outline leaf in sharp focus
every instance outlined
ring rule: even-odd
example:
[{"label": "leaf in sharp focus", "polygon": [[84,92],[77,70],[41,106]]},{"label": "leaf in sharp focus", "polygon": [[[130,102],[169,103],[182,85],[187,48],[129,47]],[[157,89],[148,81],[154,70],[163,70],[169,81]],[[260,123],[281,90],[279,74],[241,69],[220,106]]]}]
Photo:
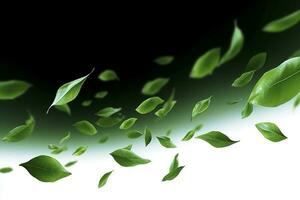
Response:
[{"label": "leaf in sharp focus", "polygon": [[264,52],[260,52],[262,53],[259,53],[253,56],[249,61],[246,67],[246,71],[258,70],[261,69],[264,65],[266,61],[267,55],[268,54]]},{"label": "leaf in sharp focus", "polygon": [[98,99],[102,99],[106,97],[108,95],[108,91],[101,91],[97,92],[94,96],[94,98]]},{"label": "leaf in sharp focus", "polygon": [[290,14],[283,17],[270,22],[263,27],[263,31],[272,33],[281,32],[286,30],[292,27],[298,23],[299,23],[300,19],[300,9]]},{"label": "leaf in sharp focus", "polygon": [[174,144],[173,143],[169,137],[165,136],[160,136],[162,137],[157,137],[158,140],[161,145],[167,148],[176,148],[176,145]]},{"label": "leaf in sharp focus", "polygon": [[221,49],[219,48],[214,48],[208,51],[204,54],[199,57],[194,64],[190,73],[189,77],[195,79],[199,79],[207,76],[212,74],[215,68],[219,65],[220,59],[220,53]]},{"label": "leaf in sharp focus", "polygon": [[58,89],[54,100],[53,102],[48,109],[47,112],[48,113],[51,107],[57,105],[63,105],[68,103],[74,100],[78,95],[84,82],[85,82],[88,77],[94,70],[94,68],[89,74],[85,76],[72,81],[64,84]]},{"label": "leaf in sharp focus", "polygon": [[24,81],[16,80],[10,80],[6,81],[0,81],[0,100],[12,100],[24,94],[32,85]]},{"label": "leaf in sharp focus", "polygon": [[246,117],[250,116],[253,111],[253,105],[251,103],[247,102],[243,109],[241,113],[242,118],[246,118]]},{"label": "leaf in sharp focus", "polygon": [[144,137],[145,145],[146,146],[148,146],[150,143],[152,139],[152,134],[149,128],[146,127],[144,131],[144,135],[145,139]]},{"label": "leaf in sharp focus", "polygon": [[67,113],[69,115],[71,115],[71,110],[68,104],[65,104],[61,105],[56,105],[53,107],[60,111]]},{"label": "leaf in sharp focus", "polygon": [[137,112],[141,114],[146,114],[152,112],[156,107],[164,102],[164,100],[159,97],[153,97],[149,98],[143,101],[136,109]]},{"label": "leaf in sharp focus", "polygon": [[100,179],[98,184],[98,188],[100,188],[104,186],[106,184],[109,177],[113,171],[112,171],[105,173]]},{"label": "leaf in sharp focus", "polygon": [[169,82],[169,78],[156,78],[156,79],[149,81],[144,85],[141,92],[142,92],[142,94],[151,96],[156,94]]},{"label": "leaf in sharp focus", "polygon": [[168,55],[164,56],[161,56],[153,60],[153,62],[159,65],[162,65],[160,66],[171,64],[169,63],[173,62],[174,58],[174,56]]},{"label": "leaf in sharp focus", "polygon": [[100,79],[100,80],[105,82],[110,81],[120,80],[119,79],[119,78],[115,71],[111,70],[112,69],[109,69],[105,70],[98,75],[98,79]]},{"label": "leaf in sharp focus", "polygon": [[99,142],[100,143],[106,143],[104,142],[108,141],[109,137],[106,135],[104,135],[100,137]]},{"label": "leaf in sharp focus", "polygon": [[10,167],[2,167],[4,168],[0,168],[0,173],[8,173],[14,170]]},{"label": "leaf in sharp focus", "polygon": [[252,79],[255,72],[255,70],[247,72],[244,73],[236,79],[234,81],[232,84],[233,87],[242,87],[248,84]]},{"label": "leaf in sharp focus", "polygon": [[295,110],[296,106],[297,108],[300,103],[300,95],[299,93],[295,100],[293,106]]},{"label": "leaf in sharp focus", "polygon": [[229,105],[233,105],[238,103],[244,99],[241,98],[239,99],[234,100],[230,101],[227,101],[228,106]]},{"label": "leaf in sharp focus", "polygon": [[110,116],[112,117],[104,118],[99,118],[96,123],[96,125],[100,126],[98,127],[106,128],[114,126],[118,124],[122,121],[123,121],[124,117],[122,115],[121,117],[117,116]]},{"label": "leaf in sharp focus", "polygon": [[130,150],[126,149],[122,148],[124,149],[119,149],[111,153],[110,154],[118,164],[124,167],[130,167],[143,164],[148,164],[146,163],[152,162],[148,159],[146,159],[142,158],[134,153]]},{"label": "leaf in sharp focus", "polygon": [[20,164],[20,166],[24,167],[32,176],[40,181],[45,182],[54,182],[58,180],[68,176],[72,174],[71,173],[65,170],[63,166],[55,159],[49,156],[43,155],[42,155],[32,159],[25,163]]},{"label": "leaf in sharp focus", "polygon": [[179,167],[178,156],[180,155],[177,153],[174,157],[171,164],[169,168],[169,172],[173,171],[174,170]]},{"label": "leaf in sharp focus", "polygon": [[263,75],[256,84],[253,89],[251,93],[248,101],[253,104],[268,107],[275,107],[280,105],[290,100],[300,92],[300,57],[292,58],[284,62],[277,67],[270,70],[263,74]]},{"label": "leaf in sharp focus", "polygon": [[71,132],[66,132],[64,137],[60,139],[62,140],[59,141],[59,144],[62,144],[67,141],[70,140],[71,136]]},{"label": "leaf in sharp focus", "polygon": [[196,117],[197,116],[207,110],[210,104],[212,96],[209,97],[209,98],[199,101],[196,103],[192,111],[192,118]]},{"label": "leaf in sharp focus", "polygon": [[71,161],[65,164],[65,167],[70,167],[77,163],[76,159],[75,161]]},{"label": "leaf in sharp focus", "polygon": [[87,148],[87,146],[81,146],[79,147],[74,151],[72,155],[79,156],[86,152]]},{"label": "leaf in sharp focus", "polygon": [[116,113],[120,112],[122,109],[122,108],[107,107],[105,108],[104,108],[100,110],[96,113],[97,116],[107,118],[115,114]]},{"label": "leaf in sharp focus", "polygon": [[229,146],[240,141],[234,141],[232,140],[228,137],[222,133],[218,131],[212,131],[198,136],[195,138],[201,139],[207,142],[211,145],[217,148],[220,148]]},{"label": "leaf in sharp focus", "polygon": [[165,176],[163,177],[162,181],[168,181],[172,180],[178,176],[181,171],[185,166],[180,166],[182,167],[177,167],[177,168],[171,171]]},{"label": "leaf in sharp focus", "polygon": [[293,53],[290,57],[290,58],[299,57],[300,57],[300,49],[299,49],[294,52]]},{"label": "leaf in sharp focus", "polygon": [[256,127],[261,133],[265,138],[273,142],[278,142],[287,139],[287,138],[281,131],[276,124],[269,122],[263,122],[255,124]]},{"label": "leaf in sharp focus", "polygon": [[73,124],[74,127],[81,133],[85,135],[93,135],[97,134],[97,131],[93,124],[92,125],[89,121],[85,120],[81,120],[83,121],[79,121]]},{"label": "leaf in sharp focus", "polygon": [[128,138],[133,139],[138,138],[144,134],[142,133],[141,132],[136,130],[133,130],[126,133],[126,134]]},{"label": "leaf in sharp focus", "polygon": [[156,110],[155,115],[159,117],[159,118],[163,118],[164,117],[172,110],[175,105],[177,101],[173,100],[175,95],[175,90],[173,89],[171,94],[167,101],[163,104],[162,108],[160,108],[157,112]]},{"label": "leaf in sharp focus", "polygon": [[119,128],[122,129],[129,129],[130,128],[136,123],[137,119],[138,118],[129,118],[125,120],[121,123],[121,124]]},{"label": "leaf in sharp focus", "polygon": [[11,142],[17,142],[23,140],[31,135],[34,129],[36,123],[34,117],[31,115],[28,116],[30,117],[26,120],[25,124],[19,126],[9,131],[9,133],[2,138],[2,141]]},{"label": "leaf in sharp focus", "polygon": [[244,37],[242,32],[239,28],[236,22],[235,23],[233,34],[231,40],[231,42],[229,48],[226,52],[222,57],[220,61],[220,65],[225,63],[229,61],[234,58],[234,57],[238,55],[239,51],[240,52],[243,47],[244,41]]},{"label": "leaf in sharp focus", "polygon": [[82,106],[87,107],[91,105],[92,104],[92,100],[86,100],[81,103]]}]

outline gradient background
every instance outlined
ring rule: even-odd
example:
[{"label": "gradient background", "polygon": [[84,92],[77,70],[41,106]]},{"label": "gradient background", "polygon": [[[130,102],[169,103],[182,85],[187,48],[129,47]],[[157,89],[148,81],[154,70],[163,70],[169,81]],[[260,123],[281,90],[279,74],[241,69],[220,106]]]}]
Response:
[{"label": "gradient background", "polygon": [[[27,11],[16,18],[9,17],[4,20],[8,25],[1,34],[0,65],[1,69],[0,80],[19,79],[27,81],[35,85],[24,95],[14,101],[0,101],[0,137],[4,136],[8,131],[24,122],[27,117],[27,110],[31,111],[38,123],[32,136],[21,142],[0,144],[0,167],[13,166],[14,172],[7,174],[0,174],[0,199],[86,199],[142,199],[186,199],[299,199],[300,162],[298,158],[300,136],[298,131],[299,110],[292,111],[292,101],[277,108],[255,107],[252,116],[242,120],[239,114],[251,89],[262,73],[278,65],[285,60],[296,50],[300,48],[300,25],[281,33],[275,34],[262,33],[261,29],[267,22],[295,11],[300,8],[300,2],[295,0],[279,1],[231,1],[223,6],[215,3],[196,5],[140,5],[141,8],[121,9],[111,6],[100,5],[92,10],[78,10],[68,9],[49,13],[40,9],[36,15]],[[142,130],[146,124],[155,135],[164,135],[168,129],[172,129],[171,137],[179,148],[173,149],[166,149],[160,146],[155,138],[146,149],[142,138],[132,140],[127,138],[119,128],[98,128],[98,135],[92,137],[80,135],[72,126],[75,121],[86,119],[94,123],[97,119],[94,113],[105,106],[122,107],[126,117],[139,117],[135,129]],[[233,28],[233,20],[236,19],[245,36],[244,48],[238,57],[217,69],[213,75],[200,80],[192,80],[188,78],[189,72],[195,60],[207,50],[218,46],[222,47],[223,53],[228,48]],[[158,95],[165,99],[170,95],[172,88],[176,88],[176,106],[166,119],[157,121],[153,114],[139,115],[134,110],[145,97],[139,93],[145,82],[158,77],[170,77],[171,81]],[[58,159],[63,164],[72,160],[78,160],[77,164],[68,169],[73,175],[54,183],[42,183],[30,176],[19,164],[41,154],[50,155]],[[46,110],[52,102],[58,87],[67,82],[87,74],[94,66],[96,70],[86,82],[76,100],[70,103],[72,117],[53,109],[46,115]],[[241,142],[224,149],[215,149],[204,142],[196,139],[186,142],[179,142],[190,129],[202,122],[205,126],[199,133],[215,130],[222,131],[231,138]],[[265,50],[268,54],[267,63],[248,86],[239,89],[230,87],[233,80],[243,72],[250,56]],[[113,161],[109,152],[132,143],[134,152],[153,161],[149,164],[130,168],[123,168]],[[263,138],[253,124],[264,121],[275,122],[289,139],[279,143],[273,143]],[[175,153],[179,153],[179,162],[186,167],[176,179],[170,182],[161,182],[162,177],[166,174]],[[52,143],[57,143],[67,130],[72,132],[72,138],[68,143],[69,150],[58,155],[51,155],[46,145]],[[210,95],[214,96],[209,111],[190,122],[191,109],[198,100],[206,98]],[[122,81],[103,83],[97,79],[97,75],[106,68],[114,69]],[[92,99],[93,94],[101,90],[109,90],[108,96],[102,100],[95,100],[91,106],[86,108],[80,105],[83,100]],[[175,55],[175,61],[169,66],[157,66],[152,61],[155,57],[168,54]],[[97,189],[98,180],[103,173],[114,170],[105,188]],[[80,157],[75,157],[71,154],[80,145],[89,146],[88,151]],[[110,140],[104,144],[97,143],[101,134],[110,134]],[[230,106],[225,102],[243,97],[243,102]]]}]

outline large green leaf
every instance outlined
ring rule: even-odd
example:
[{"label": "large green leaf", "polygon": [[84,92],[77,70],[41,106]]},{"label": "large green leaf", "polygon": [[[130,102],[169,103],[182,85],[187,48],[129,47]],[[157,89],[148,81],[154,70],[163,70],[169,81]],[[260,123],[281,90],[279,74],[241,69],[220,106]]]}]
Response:
[{"label": "large green leaf", "polygon": [[159,97],[153,97],[149,98],[143,101],[136,109],[137,112],[141,114],[146,114],[153,111],[156,107],[164,102],[164,100]]},{"label": "large green leaf", "polygon": [[156,79],[149,81],[143,86],[142,90],[142,94],[151,96],[156,94],[169,82],[169,78],[156,78]]},{"label": "large green leaf", "polygon": [[228,137],[222,133],[218,131],[212,131],[198,136],[195,138],[201,139],[207,142],[213,146],[217,148],[220,148],[229,146],[240,141],[234,141],[232,140]]},{"label": "large green leaf", "polygon": [[10,80],[8,81],[0,81],[0,100],[11,100],[16,98],[24,94],[32,85],[24,81],[16,80]]},{"label": "large green leaf", "polygon": [[146,164],[152,161],[148,160],[150,159],[146,159],[142,158],[131,151],[131,150],[123,148],[121,149],[119,149],[111,153],[110,154],[118,164],[124,167],[130,167],[142,164]]},{"label": "large green leaf", "polygon": [[258,123],[255,125],[256,127],[262,134],[265,138],[273,142],[278,142],[286,139],[287,138],[281,131],[276,124],[269,122],[260,122],[262,123]]}]

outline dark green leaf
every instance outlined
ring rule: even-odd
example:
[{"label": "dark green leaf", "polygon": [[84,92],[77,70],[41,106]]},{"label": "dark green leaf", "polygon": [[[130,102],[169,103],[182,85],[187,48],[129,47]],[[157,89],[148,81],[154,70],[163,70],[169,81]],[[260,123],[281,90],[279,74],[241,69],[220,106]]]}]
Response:
[{"label": "dark green leaf", "polygon": [[128,129],[132,127],[135,123],[137,119],[138,118],[130,118],[128,119],[123,121],[119,128],[122,129]]},{"label": "dark green leaf", "polygon": [[242,99],[241,97],[240,99],[229,101],[226,103],[229,105],[233,105],[238,103],[243,100]]},{"label": "dark green leaf", "polygon": [[105,70],[98,75],[98,79],[102,80],[100,81],[106,81],[104,82],[110,81],[119,80],[119,78],[116,73],[115,71],[108,69],[106,70]]},{"label": "dark green leaf", "polygon": [[178,158],[179,154],[177,153],[174,157],[171,164],[169,168],[169,172],[173,171],[179,167],[179,163]]},{"label": "dark green leaf", "polygon": [[283,134],[276,124],[269,122],[260,122],[262,123],[258,123],[255,125],[256,127],[262,134],[265,138],[273,142],[278,142],[286,139],[288,138],[284,135]]},{"label": "dark green leaf", "polygon": [[151,96],[156,94],[169,82],[169,78],[156,78],[156,79],[149,81],[143,86],[142,90],[142,94]]},{"label": "dark green leaf", "polygon": [[142,158],[134,153],[130,150],[126,149],[122,148],[124,149],[119,149],[111,153],[110,154],[118,164],[124,167],[129,167],[138,165],[142,164],[146,164],[152,161]]},{"label": "dark green leaf", "polygon": [[248,84],[252,79],[255,72],[255,70],[247,72],[246,72],[241,75],[241,76],[234,80],[234,82],[232,84],[233,87],[242,87]]},{"label": "dark green leaf", "polygon": [[107,118],[117,113],[123,109],[121,108],[107,107],[105,108],[104,108],[100,110],[96,113],[97,116]]},{"label": "dark green leaf", "polygon": [[249,61],[246,68],[246,71],[258,70],[262,68],[264,65],[266,61],[267,55],[268,54],[264,52],[260,52],[262,53],[259,53],[253,56]]},{"label": "dark green leaf", "polygon": [[54,149],[51,151],[51,154],[59,154],[63,152],[68,150],[67,146],[65,145],[61,147],[56,146],[58,147]]},{"label": "dark green leaf", "polygon": [[163,181],[168,181],[172,180],[178,176],[181,171],[185,166],[180,166],[182,167],[179,167],[171,171],[165,176],[164,177],[162,180]]},{"label": "dark green leaf", "polygon": [[4,168],[0,168],[0,173],[8,173],[14,170],[10,167],[2,167]]},{"label": "dark green leaf", "polygon": [[100,179],[98,184],[98,188],[100,188],[104,186],[106,184],[109,177],[113,171],[112,171],[105,173]]},{"label": "dark green leaf", "polygon": [[218,131],[212,131],[198,136],[195,138],[201,139],[207,142],[213,146],[217,148],[226,147],[240,141],[234,141],[232,140],[228,137],[222,133]]},{"label": "dark green leaf", "polygon": [[143,101],[136,109],[137,112],[141,114],[146,114],[153,111],[156,107],[164,102],[164,100],[159,97],[153,97],[149,98]]},{"label": "dark green leaf", "polygon": [[85,135],[95,135],[97,132],[96,128],[88,121],[86,120],[81,120],[83,121],[79,121],[72,125],[79,131],[79,132]]},{"label": "dark green leaf", "polygon": [[169,137],[165,136],[160,136],[162,137],[157,137],[158,140],[161,145],[167,148],[176,148],[176,145],[174,144],[173,143]]},{"label": "dark green leaf", "polygon": [[10,80],[8,81],[0,81],[0,100],[11,100],[16,98],[24,94],[32,85],[24,81],[16,80]]}]

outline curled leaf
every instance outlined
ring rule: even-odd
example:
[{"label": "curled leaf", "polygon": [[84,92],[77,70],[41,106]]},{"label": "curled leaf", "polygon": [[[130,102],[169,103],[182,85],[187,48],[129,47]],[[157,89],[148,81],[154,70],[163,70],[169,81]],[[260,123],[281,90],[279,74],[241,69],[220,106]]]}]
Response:
[{"label": "curled leaf", "polygon": [[145,146],[148,146],[150,143],[152,139],[152,134],[149,128],[146,127],[144,131],[144,135],[145,139],[144,137],[145,142]]}]

